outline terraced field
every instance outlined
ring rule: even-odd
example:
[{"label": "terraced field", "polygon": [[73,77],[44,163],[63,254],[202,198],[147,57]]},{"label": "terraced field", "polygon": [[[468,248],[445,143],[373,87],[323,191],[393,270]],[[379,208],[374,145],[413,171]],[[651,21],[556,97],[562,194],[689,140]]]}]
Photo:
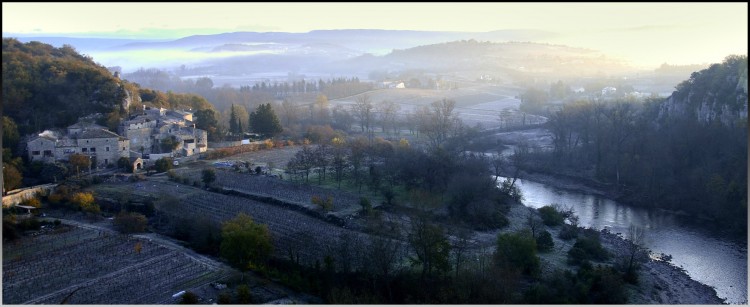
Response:
[{"label": "terraced field", "polygon": [[[179,213],[187,215],[196,215],[209,218],[218,222],[223,222],[230,219],[243,212],[251,216],[257,222],[267,225],[273,236],[274,253],[278,257],[287,258],[291,257],[298,258],[301,264],[314,265],[316,260],[322,263],[326,255],[331,255],[338,259],[342,259],[344,255],[338,250],[342,245],[359,246],[364,245],[354,242],[369,242],[371,236],[367,234],[330,223],[299,211],[242,197],[213,193],[187,186],[167,181],[150,181],[145,183],[127,184],[107,184],[97,186],[97,194],[106,197],[115,197],[116,191],[154,197],[166,195],[170,195],[180,199]],[[358,258],[350,255],[349,259]],[[136,184],[137,188],[131,189]]]},{"label": "terraced field", "polygon": [[211,261],[199,260],[184,253],[146,240],[118,234],[110,231],[85,228],[64,224],[53,231],[36,236],[23,238],[19,242],[3,245],[3,302],[11,304],[59,304],[68,297],[67,304],[154,304],[172,301],[172,294],[219,280],[229,273],[219,264]]}]

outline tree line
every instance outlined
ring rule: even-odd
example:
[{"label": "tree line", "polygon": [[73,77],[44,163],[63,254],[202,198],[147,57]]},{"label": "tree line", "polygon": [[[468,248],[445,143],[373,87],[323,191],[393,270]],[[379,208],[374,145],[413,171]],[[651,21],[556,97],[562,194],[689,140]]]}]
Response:
[{"label": "tree line", "polygon": [[[746,78],[741,81],[747,70],[747,57],[728,57],[724,63],[712,65],[709,69],[694,73],[690,79],[677,86],[677,90],[669,100],[649,99],[643,101],[622,99],[610,101],[579,101],[566,105],[550,117],[548,126],[553,135],[553,151],[545,153],[531,151],[528,155],[537,159],[528,160],[526,168],[573,173],[614,186],[627,202],[643,206],[682,211],[714,220],[713,224],[741,232],[746,230],[747,192],[747,174],[743,170],[747,169],[747,118],[736,111],[747,107]],[[703,105],[711,97],[708,111]]]}]

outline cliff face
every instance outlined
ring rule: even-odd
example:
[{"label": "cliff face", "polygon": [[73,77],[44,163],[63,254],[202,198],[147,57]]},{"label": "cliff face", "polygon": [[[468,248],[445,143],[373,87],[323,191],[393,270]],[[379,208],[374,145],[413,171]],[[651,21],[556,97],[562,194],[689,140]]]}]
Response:
[{"label": "cliff face", "polygon": [[684,117],[693,118],[706,124],[718,121],[725,125],[733,125],[742,121],[747,122],[748,116],[748,105],[747,56],[729,56],[722,64],[713,64],[709,68],[692,74],[690,78],[677,86],[677,90],[660,106],[659,119],[664,120],[677,117]]}]

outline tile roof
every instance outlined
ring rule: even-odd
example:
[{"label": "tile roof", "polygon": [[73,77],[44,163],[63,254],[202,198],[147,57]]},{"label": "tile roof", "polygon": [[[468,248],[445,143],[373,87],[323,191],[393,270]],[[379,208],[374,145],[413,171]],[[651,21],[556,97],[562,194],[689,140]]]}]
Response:
[{"label": "tile roof", "polygon": [[117,134],[112,132],[104,129],[86,129],[80,134],[79,139],[84,139],[105,138],[119,138],[121,137]]}]

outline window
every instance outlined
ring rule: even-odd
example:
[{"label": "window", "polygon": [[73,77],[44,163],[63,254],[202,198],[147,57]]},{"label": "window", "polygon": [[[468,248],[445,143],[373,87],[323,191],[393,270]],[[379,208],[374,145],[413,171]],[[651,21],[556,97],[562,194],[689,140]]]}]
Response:
[{"label": "window", "polygon": [[45,150],[44,152],[44,156],[49,156],[49,157],[53,156],[52,153],[52,151],[50,150]]},{"label": "window", "polygon": [[110,147],[108,145],[106,148],[106,151],[110,151]]},{"label": "window", "polygon": [[40,155],[40,151],[32,151],[32,155]]},{"label": "window", "polygon": [[104,159],[106,160],[104,161],[106,166],[108,163],[108,159]]},{"label": "window", "polygon": [[86,143],[89,143],[89,140],[86,140]]},{"label": "window", "polygon": [[87,152],[88,150],[88,149],[84,147],[84,148],[81,149],[82,152]]},{"label": "window", "polygon": [[90,148],[90,152],[96,152],[96,148],[95,147],[91,147],[93,148]]},{"label": "window", "polygon": [[123,146],[122,148],[123,152],[125,150],[125,146]]}]

